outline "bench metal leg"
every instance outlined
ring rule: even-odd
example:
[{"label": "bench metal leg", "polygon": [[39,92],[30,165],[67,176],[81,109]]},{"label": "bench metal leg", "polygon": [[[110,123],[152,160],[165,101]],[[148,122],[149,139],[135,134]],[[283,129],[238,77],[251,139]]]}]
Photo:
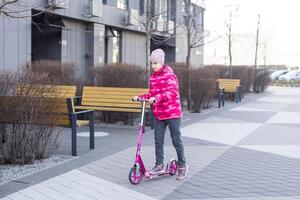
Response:
[{"label": "bench metal leg", "polygon": [[221,89],[218,89],[218,108],[221,108],[219,107],[224,106],[223,99],[223,94]]},{"label": "bench metal leg", "polygon": [[241,102],[241,88],[239,85],[236,90],[235,99],[235,101],[236,103]]},{"label": "bench metal leg", "polygon": [[222,105],[224,108],[225,100],[225,92],[221,89],[219,89],[218,92],[218,107],[219,109]]},{"label": "bench metal leg", "polygon": [[218,92],[218,108],[222,107],[221,106],[221,94],[219,90]]},{"label": "bench metal leg", "polygon": [[235,98],[235,102],[238,103],[240,101],[238,101],[239,87],[237,85],[236,89]]},{"label": "bench metal leg", "polygon": [[240,86],[239,88],[239,93],[238,94],[239,102],[241,102],[241,93],[242,91]]},{"label": "bench metal leg", "polygon": [[222,106],[224,107],[225,103],[225,93],[222,92],[221,95]]},{"label": "bench metal leg", "polygon": [[72,156],[77,156],[77,135],[76,126],[77,120],[77,116],[76,114],[72,114],[71,117],[71,124],[72,134],[71,138],[72,137],[71,142],[72,144],[71,143],[72,149]]},{"label": "bench metal leg", "polygon": [[90,134],[90,149],[94,149],[95,147],[95,143],[94,134],[95,136],[94,132],[95,118],[95,112],[93,111],[89,114],[90,116],[90,122],[89,126]]}]

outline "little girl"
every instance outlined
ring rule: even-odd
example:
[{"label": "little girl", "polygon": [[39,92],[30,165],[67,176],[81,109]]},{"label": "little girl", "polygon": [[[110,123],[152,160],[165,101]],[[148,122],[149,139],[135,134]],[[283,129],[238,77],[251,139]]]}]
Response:
[{"label": "little girl", "polygon": [[149,99],[149,103],[153,103],[153,112],[155,120],[155,149],[156,161],[155,165],[152,170],[153,173],[158,172],[164,170],[164,139],[166,128],[169,127],[171,137],[173,145],[177,153],[178,159],[178,174],[177,179],[182,180],[186,178],[188,167],[185,160],[183,143],[182,142],[180,128],[182,113],[179,92],[178,80],[171,67],[164,64],[165,59],[165,55],[163,49],[157,49],[152,52],[150,57],[151,67],[154,71],[150,78],[150,84],[149,93],[139,96],[134,96],[133,99],[136,100],[139,98]]}]

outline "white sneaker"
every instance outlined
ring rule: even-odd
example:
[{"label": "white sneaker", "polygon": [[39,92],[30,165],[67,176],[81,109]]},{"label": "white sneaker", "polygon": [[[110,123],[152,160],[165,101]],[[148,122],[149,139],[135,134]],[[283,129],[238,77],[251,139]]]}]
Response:
[{"label": "white sneaker", "polygon": [[188,169],[188,165],[184,165],[186,166],[178,166],[178,171],[177,180],[184,180],[187,176]]}]

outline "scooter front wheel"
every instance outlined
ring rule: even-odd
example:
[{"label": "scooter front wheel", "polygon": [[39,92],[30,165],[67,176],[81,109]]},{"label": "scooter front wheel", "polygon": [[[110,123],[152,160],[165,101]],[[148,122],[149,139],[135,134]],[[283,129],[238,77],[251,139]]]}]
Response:
[{"label": "scooter front wheel", "polygon": [[137,174],[136,167],[132,167],[129,173],[129,180],[132,184],[136,185],[140,183],[142,181],[143,175],[140,170]]}]

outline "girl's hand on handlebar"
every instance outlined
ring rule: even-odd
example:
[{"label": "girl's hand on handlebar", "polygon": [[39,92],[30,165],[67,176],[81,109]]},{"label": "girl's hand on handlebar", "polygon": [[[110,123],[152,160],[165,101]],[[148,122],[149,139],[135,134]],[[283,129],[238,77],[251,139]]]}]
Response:
[{"label": "girl's hand on handlebar", "polygon": [[156,103],[156,101],[157,101],[155,97],[152,97],[148,100],[150,104]]},{"label": "girl's hand on handlebar", "polygon": [[137,96],[133,96],[132,99],[132,101],[139,101],[139,97]]}]

